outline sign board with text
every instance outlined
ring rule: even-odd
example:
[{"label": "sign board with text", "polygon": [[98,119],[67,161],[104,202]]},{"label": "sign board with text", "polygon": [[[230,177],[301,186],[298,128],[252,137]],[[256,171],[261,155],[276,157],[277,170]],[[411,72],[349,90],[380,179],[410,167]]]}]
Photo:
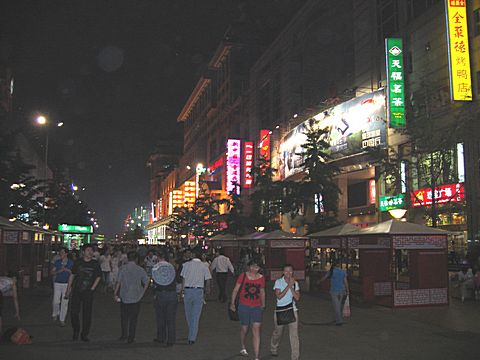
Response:
[{"label": "sign board with text", "polygon": [[[435,204],[444,204],[452,202],[461,202],[465,199],[464,188],[463,183],[453,184],[443,185],[435,187]],[[428,206],[432,205],[433,199],[433,193],[431,188],[424,188],[426,189],[415,190],[411,195],[412,207],[417,208],[417,207]]]},{"label": "sign board with text", "polygon": [[403,194],[398,194],[400,195],[390,196],[381,196],[380,199],[380,204],[379,208],[381,212],[384,212],[395,209],[400,209],[405,207],[405,195]]},{"label": "sign board with text", "polygon": [[57,229],[61,232],[68,233],[93,233],[93,226],[74,225],[64,224],[59,224]]},{"label": "sign board with text", "polygon": [[398,38],[387,38],[385,41],[386,46],[387,76],[387,101],[389,126],[392,128],[400,128],[405,127],[405,91],[403,53],[403,46],[402,39]]},{"label": "sign board with text", "polygon": [[447,34],[449,62],[450,84],[450,90],[451,100],[458,101],[472,101],[472,81],[471,77],[468,33],[467,16],[467,4],[466,0],[446,0],[446,12]]}]

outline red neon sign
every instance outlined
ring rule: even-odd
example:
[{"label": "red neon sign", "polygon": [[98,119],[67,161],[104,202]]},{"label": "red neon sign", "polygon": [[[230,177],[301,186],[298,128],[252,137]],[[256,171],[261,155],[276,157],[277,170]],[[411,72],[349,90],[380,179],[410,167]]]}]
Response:
[{"label": "red neon sign", "polygon": [[376,202],[376,183],[374,179],[370,179],[369,182],[369,203],[371,204],[375,204]]},{"label": "red neon sign", "polygon": [[222,156],[215,161],[213,165],[209,166],[207,170],[210,175],[212,173],[220,167],[223,166],[224,159],[223,156]]},{"label": "red neon sign", "polygon": [[252,142],[245,142],[244,145],[244,188],[248,188],[252,187],[253,183],[253,176],[252,172],[254,159],[254,143]]},{"label": "red neon sign", "polygon": [[265,159],[265,160],[270,161],[271,157],[270,151],[271,141],[270,137],[271,131],[269,130],[261,130],[260,133],[260,141],[259,145],[260,151],[260,156]]},{"label": "red neon sign", "polygon": [[[462,202],[465,197],[464,190],[464,186],[462,182],[457,184],[451,184],[439,186],[435,187],[435,202],[438,204],[443,204],[451,202]],[[432,205],[432,188],[427,188],[414,191],[411,195],[411,199],[412,207],[416,208],[419,207]]]}]

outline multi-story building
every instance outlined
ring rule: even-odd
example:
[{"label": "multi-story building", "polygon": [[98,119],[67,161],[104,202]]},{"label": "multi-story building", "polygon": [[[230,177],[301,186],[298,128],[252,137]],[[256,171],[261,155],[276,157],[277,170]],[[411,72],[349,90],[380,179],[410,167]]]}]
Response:
[{"label": "multi-story building", "polygon": [[[437,0],[332,1],[310,0],[304,2],[285,27],[258,56],[248,43],[229,40],[221,43],[178,117],[178,121],[184,123],[184,156],[163,197],[163,202],[184,201],[182,186],[194,184],[197,195],[199,178],[218,196],[225,196],[234,178],[247,195],[251,179],[245,169],[252,164],[244,157],[252,155],[246,147],[271,158],[272,166],[279,170],[276,179],[299,180],[303,175],[303,159],[301,155],[306,121],[313,120],[316,127],[329,129],[330,155],[342,171],[336,180],[341,192],[337,215],[342,221],[363,227],[391,218],[387,211],[391,207],[405,208],[409,220],[430,225],[434,224],[454,232],[453,242],[463,246],[471,239],[479,236],[479,142],[478,105],[480,62],[478,54],[480,29],[480,0],[468,2],[467,13],[473,86],[473,101],[451,100],[451,75],[466,75],[465,71],[453,74],[447,35],[445,2]],[[435,124],[427,133],[437,138],[457,123],[459,131],[448,133],[444,148],[422,153],[412,124]],[[370,148],[379,148],[396,157],[398,168],[394,173],[385,173],[370,152]],[[390,64],[403,67],[402,75],[388,73],[387,66],[386,38],[403,40],[391,53],[402,58]],[[443,161],[433,182],[437,204],[432,207],[428,201],[418,201],[421,196],[428,198],[432,193],[432,174],[427,171],[439,158]],[[302,227],[314,210],[308,210],[294,221],[284,217],[282,228]],[[392,121],[392,106],[402,106],[408,132],[402,124],[395,127]],[[392,102],[391,89],[402,92],[403,97]],[[459,0],[448,0],[448,5],[464,6],[466,2]],[[462,40],[456,39],[458,49],[463,49]],[[400,80],[404,83],[392,85],[392,80]],[[467,29],[462,33],[456,35],[466,37]],[[462,90],[469,86],[465,81]]]}]

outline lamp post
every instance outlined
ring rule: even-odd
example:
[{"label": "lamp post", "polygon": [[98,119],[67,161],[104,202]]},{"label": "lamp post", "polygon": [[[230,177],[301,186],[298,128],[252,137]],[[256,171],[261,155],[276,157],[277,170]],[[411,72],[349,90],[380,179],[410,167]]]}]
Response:
[{"label": "lamp post", "polygon": [[[43,115],[39,115],[36,119],[36,123],[41,126],[45,128],[45,144],[44,163],[44,167],[43,176],[46,184],[48,180],[48,165],[49,143],[49,122],[47,118]],[[44,223],[46,223],[46,196],[47,194],[45,189],[44,194],[44,199],[42,207],[43,207]],[[64,124],[63,122],[59,122],[55,125],[58,127],[62,127]]]}]

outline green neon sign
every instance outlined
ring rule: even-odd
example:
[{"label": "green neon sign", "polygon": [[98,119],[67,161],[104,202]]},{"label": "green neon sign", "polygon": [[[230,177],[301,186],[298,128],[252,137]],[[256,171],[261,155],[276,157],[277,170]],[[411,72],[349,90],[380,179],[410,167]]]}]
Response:
[{"label": "green neon sign", "polygon": [[89,234],[93,233],[93,226],[72,225],[67,224],[59,224],[57,229],[61,232],[70,233],[85,233]]},{"label": "green neon sign", "polygon": [[387,38],[385,41],[386,45],[387,79],[387,103],[388,111],[389,127],[394,128],[400,128],[405,127],[406,123],[405,116],[405,97],[403,55],[403,48],[402,39],[396,38]]},{"label": "green neon sign", "polygon": [[404,194],[398,194],[400,195],[390,196],[381,196],[380,199],[380,204],[379,208],[381,212],[384,212],[395,209],[405,208],[405,198]]}]

